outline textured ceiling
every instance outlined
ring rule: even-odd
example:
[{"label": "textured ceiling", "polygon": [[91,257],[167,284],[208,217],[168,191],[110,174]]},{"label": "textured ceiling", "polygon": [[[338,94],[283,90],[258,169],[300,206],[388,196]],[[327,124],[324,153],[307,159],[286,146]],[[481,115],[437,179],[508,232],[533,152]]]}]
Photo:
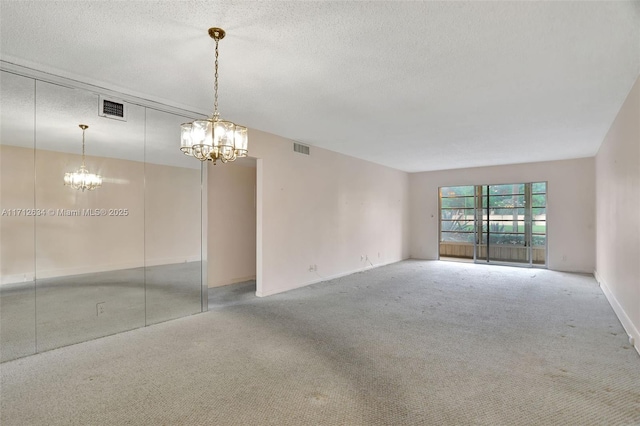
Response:
[{"label": "textured ceiling", "polygon": [[215,25],[228,31],[220,46],[220,109],[223,116],[241,124],[406,171],[418,171],[594,156],[640,70],[640,2],[354,2],[77,1],[4,1],[0,2],[1,59],[190,110],[209,114],[213,105],[213,42],[205,31]]}]

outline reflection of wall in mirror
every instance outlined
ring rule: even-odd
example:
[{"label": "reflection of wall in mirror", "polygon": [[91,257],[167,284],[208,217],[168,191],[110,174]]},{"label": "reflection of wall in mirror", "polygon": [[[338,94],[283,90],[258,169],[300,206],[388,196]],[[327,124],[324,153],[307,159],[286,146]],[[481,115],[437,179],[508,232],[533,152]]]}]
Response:
[{"label": "reflection of wall in mirror", "polygon": [[25,215],[13,215],[9,210],[14,209],[34,209],[34,185],[35,181],[34,162],[34,149],[29,149],[0,145],[0,208],[4,213],[0,218],[0,263],[1,283],[32,281],[34,277],[35,249],[34,242],[35,236],[34,217]]},{"label": "reflection of wall in mirror", "polygon": [[[35,249],[34,244],[34,216],[2,216],[0,224],[2,228],[2,284],[34,279],[34,264],[37,258],[37,278],[43,278],[192,261],[199,261],[201,251],[200,210],[193,206],[200,206],[200,170],[158,165],[111,158],[87,157],[87,169],[102,175],[105,182],[101,188],[84,193],[63,185],[63,173],[77,169],[82,160],[80,155],[2,145],[0,149],[2,160],[2,209],[33,209],[37,212],[46,212],[35,219]],[[35,204],[34,199],[34,154],[35,160]]]},{"label": "reflection of wall in mirror", "polygon": [[146,163],[145,168],[146,183],[145,222],[145,246],[146,266],[178,263],[192,261],[199,261],[201,256],[201,173],[199,169],[186,168]]}]

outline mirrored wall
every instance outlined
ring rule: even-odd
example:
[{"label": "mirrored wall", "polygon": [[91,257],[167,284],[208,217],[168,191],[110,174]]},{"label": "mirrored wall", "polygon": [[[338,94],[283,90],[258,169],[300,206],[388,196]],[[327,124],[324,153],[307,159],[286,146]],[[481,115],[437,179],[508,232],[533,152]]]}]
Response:
[{"label": "mirrored wall", "polygon": [[[1,71],[0,157],[0,360],[4,361],[200,312],[206,309],[206,282],[202,260],[203,174],[200,163],[182,155],[178,148],[180,125],[189,117],[127,102],[124,120],[99,116],[100,93],[61,85],[12,72]],[[101,177],[102,185],[92,190],[75,188],[64,183],[64,175],[83,168]],[[83,158],[83,132],[79,124],[86,125]]]}]

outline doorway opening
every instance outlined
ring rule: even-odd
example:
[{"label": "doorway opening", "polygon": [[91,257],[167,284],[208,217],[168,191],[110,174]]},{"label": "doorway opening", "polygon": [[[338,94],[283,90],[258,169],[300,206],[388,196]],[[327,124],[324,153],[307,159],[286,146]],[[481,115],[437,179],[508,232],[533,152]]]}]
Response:
[{"label": "doorway opening", "polygon": [[258,287],[257,276],[258,264],[257,253],[258,177],[258,158],[247,157],[222,165],[208,164],[207,184],[208,204],[208,248],[207,252],[208,264],[208,307],[213,308],[238,303],[255,297]]},{"label": "doorway opening", "polygon": [[451,186],[439,188],[440,223],[439,242],[439,255],[441,259],[450,258],[478,263],[511,264],[522,266],[546,267],[547,249],[547,182],[532,182],[511,184]]}]

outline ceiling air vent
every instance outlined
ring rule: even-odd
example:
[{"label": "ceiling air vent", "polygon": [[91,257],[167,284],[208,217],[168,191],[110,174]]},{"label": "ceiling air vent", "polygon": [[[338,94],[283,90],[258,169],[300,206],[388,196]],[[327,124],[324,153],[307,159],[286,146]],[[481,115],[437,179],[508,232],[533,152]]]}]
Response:
[{"label": "ceiling air vent", "polygon": [[309,146],[303,145],[299,143],[295,142],[294,142],[293,146],[294,152],[301,153],[301,154],[310,155],[310,150]]},{"label": "ceiling air vent", "polygon": [[99,116],[125,121],[127,120],[126,115],[126,104],[122,101],[112,99],[108,99],[101,96],[99,102]]}]

